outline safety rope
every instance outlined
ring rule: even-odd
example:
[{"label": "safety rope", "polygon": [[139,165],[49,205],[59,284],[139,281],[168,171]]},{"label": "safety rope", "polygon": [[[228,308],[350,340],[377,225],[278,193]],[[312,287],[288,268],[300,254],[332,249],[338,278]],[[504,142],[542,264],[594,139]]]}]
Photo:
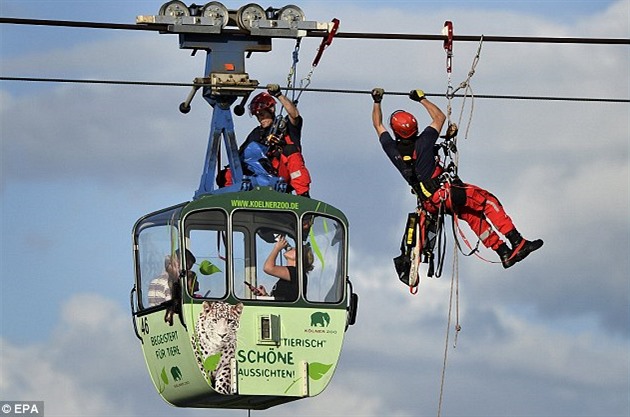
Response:
[{"label": "safety rope", "polygon": [[[444,48],[446,53],[447,89],[446,95],[447,101],[447,133],[445,137],[445,142],[441,145],[445,155],[445,163],[447,170],[456,178],[458,174],[460,158],[457,146],[458,134],[458,130],[461,125],[466,107],[468,96],[472,99],[464,136],[465,141],[468,137],[474,112],[474,95],[471,84],[471,80],[474,75],[479,61],[484,38],[481,36],[477,50],[466,79],[460,83],[457,88],[453,88],[451,75],[452,71],[453,45],[453,25],[451,21],[446,21],[443,28],[444,44]],[[475,254],[482,259],[477,253],[480,241],[479,239],[474,248],[469,244],[457,222],[457,214],[453,213],[453,222],[452,227],[455,244],[453,249],[459,249],[460,252],[466,256]],[[452,100],[456,97],[456,93],[461,90],[464,90],[462,103],[457,124],[453,124],[452,119]],[[464,253],[457,237],[456,230],[460,233],[465,242],[472,251],[467,254]],[[446,164],[450,158],[450,164]]]},{"label": "safety rope", "polygon": [[434,276],[437,278],[441,277],[445,258],[446,258],[446,230],[444,227],[444,218],[446,211],[446,207],[444,202],[442,202],[439,207],[438,212],[436,216],[436,245],[438,249],[437,254],[437,267]]},{"label": "safety rope", "polygon": [[440,417],[443,402],[445,381],[449,347],[449,341],[451,329],[454,293],[455,295],[455,310],[456,320],[454,342],[453,348],[456,348],[458,334],[461,329],[459,318],[459,279],[457,257],[457,252],[454,252],[454,258],[450,289],[449,304],[447,323],[442,371],[441,375],[440,392],[438,406],[437,416]]},{"label": "safety rope", "polygon": [[453,95],[459,91],[460,89],[464,89],[463,100],[459,118],[458,121],[458,126],[462,126],[461,125],[467,99],[470,95],[471,99],[471,108],[469,114],[469,118],[467,123],[465,132],[464,139],[467,139],[470,127],[472,123],[472,119],[474,111],[474,96],[470,82],[472,78],[475,73],[477,64],[478,64],[480,57],[481,50],[483,43],[483,36],[482,34],[478,47],[477,52],[475,56],[471,65],[471,68],[466,79],[460,83],[457,89],[454,90],[450,93]]},{"label": "safety rope", "polygon": [[453,265],[453,273],[455,277],[456,282],[455,286],[456,296],[456,313],[455,334],[453,348],[456,348],[457,345],[458,335],[461,330],[459,308],[459,274],[458,259],[458,255],[454,250]]},{"label": "safety rope", "polygon": [[[459,153],[457,147],[457,129],[461,124],[466,104],[467,96],[471,96],[471,108],[464,138],[467,139],[472,119],[474,107],[474,97],[470,83],[479,60],[483,36],[481,40],[478,49],[467,78],[454,90],[452,83],[453,32],[452,22],[446,21],[444,27],[443,35],[445,36],[444,46],[447,56],[446,62],[447,78],[447,89],[446,96],[448,104],[447,111],[447,132],[443,148],[445,155],[445,166],[450,158],[450,163],[447,167],[447,172],[451,171],[452,179],[457,179],[459,163]],[[461,330],[459,310],[459,278],[458,255],[461,249],[455,230],[460,230],[457,223],[457,214],[452,212],[452,230],[454,238],[452,270],[447,323],[442,371],[437,416],[441,416],[449,348],[449,340],[451,331],[453,308],[455,304],[455,320],[453,349],[457,346],[458,335]],[[452,113],[452,100],[460,89],[464,89],[464,98],[457,124],[453,130]],[[471,253],[476,253],[479,242]],[[450,192],[447,198],[451,198]],[[450,187],[454,186],[451,181]]]},{"label": "safety rope", "polygon": [[455,175],[457,175],[459,164],[459,154],[457,151],[457,129],[453,136],[449,137],[449,132],[453,126],[452,117],[452,102],[457,92],[463,89],[464,91],[462,104],[458,120],[455,129],[461,125],[466,105],[467,98],[471,96],[471,107],[463,139],[467,139],[472,121],[474,110],[474,94],[471,85],[471,80],[474,75],[480,58],[481,48],[483,44],[483,34],[480,38],[479,45],[466,79],[460,83],[458,87],[454,88],[452,82],[453,41],[453,25],[451,21],[446,21],[443,28],[444,44],[446,55],[447,87],[446,95],[447,101],[447,136],[446,141],[452,141],[452,146],[444,146],[446,159],[451,159],[453,164],[452,169]]},{"label": "safety rope", "polygon": [[296,44],[292,53],[292,64],[290,68],[289,72],[287,76],[287,86],[286,90],[292,92],[291,100],[295,102],[296,89],[292,88],[296,85],[297,69],[297,65],[299,61],[299,54],[301,43],[302,37],[296,39]]}]

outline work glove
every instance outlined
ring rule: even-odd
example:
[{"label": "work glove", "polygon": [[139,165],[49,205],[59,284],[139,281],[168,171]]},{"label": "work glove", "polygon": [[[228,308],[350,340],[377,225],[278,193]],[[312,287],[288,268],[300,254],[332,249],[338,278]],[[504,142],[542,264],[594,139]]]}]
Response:
[{"label": "work glove", "polygon": [[380,103],[382,100],[384,93],[384,89],[380,88],[375,88],[371,91],[371,95],[373,99],[374,103]]},{"label": "work glove", "polygon": [[426,98],[425,95],[424,91],[420,89],[415,89],[417,90],[411,90],[409,94],[409,97],[411,100],[419,102]]},{"label": "work glove", "polygon": [[279,97],[282,93],[279,85],[277,84],[269,84],[268,83],[267,88],[268,93],[274,97]]}]

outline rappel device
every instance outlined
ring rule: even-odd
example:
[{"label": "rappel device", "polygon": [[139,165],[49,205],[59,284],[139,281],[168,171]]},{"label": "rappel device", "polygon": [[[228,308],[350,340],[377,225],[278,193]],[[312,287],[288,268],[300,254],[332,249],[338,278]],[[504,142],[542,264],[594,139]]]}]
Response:
[{"label": "rappel device", "polygon": [[284,146],[284,136],[286,132],[286,118],[282,115],[277,115],[275,117],[265,141],[266,146],[274,146],[272,145],[280,146]]},{"label": "rappel device", "polygon": [[[219,2],[187,6],[179,0],[163,4],[157,16],[138,16],[137,24],[159,27],[162,33],[178,35],[180,48],[207,52],[204,76],[195,79],[193,89],[179,109],[188,112],[194,96],[200,90],[212,109],[209,141],[201,180],[192,200],[145,215],[136,222],[132,231],[135,280],[130,296],[134,331],[141,344],[148,370],[157,392],[167,403],[180,407],[262,409],[320,394],[328,385],[338,364],[346,329],[356,321],[358,300],[348,276],[348,220],[340,210],[324,202],[257,185],[243,173],[236,143],[231,106],[240,99],[234,113],[244,113],[244,102],[260,83],[251,79],[245,69],[245,56],[255,52],[270,52],[273,38],[300,38],[308,34],[329,37],[334,24],[306,21],[303,12],[295,6],[265,9],[255,4],[248,4],[237,10],[229,10]],[[278,278],[265,273],[263,266],[276,243],[274,236],[282,236],[292,248],[291,292],[281,293]],[[232,185],[221,187],[213,186],[222,144],[230,162]],[[282,136],[282,122],[278,119],[273,138]],[[270,296],[262,296],[262,286]]]}]

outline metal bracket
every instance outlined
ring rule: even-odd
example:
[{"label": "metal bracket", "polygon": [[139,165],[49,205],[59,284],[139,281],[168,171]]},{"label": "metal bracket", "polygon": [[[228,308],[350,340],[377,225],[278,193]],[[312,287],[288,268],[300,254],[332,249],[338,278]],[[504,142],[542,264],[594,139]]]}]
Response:
[{"label": "metal bracket", "polygon": [[327,22],[305,21],[289,22],[291,21],[261,19],[253,22],[249,33],[254,36],[284,37],[293,38],[305,37],[309,32],[313,31],[322,32],[322,34],[328,33],[332,28],[332,24]]}]

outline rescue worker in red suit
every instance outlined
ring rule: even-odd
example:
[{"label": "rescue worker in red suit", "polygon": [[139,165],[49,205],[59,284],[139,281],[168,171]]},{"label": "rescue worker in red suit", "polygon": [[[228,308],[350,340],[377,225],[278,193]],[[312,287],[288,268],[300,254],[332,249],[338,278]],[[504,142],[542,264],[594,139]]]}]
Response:
[{"label": "rescue worker in red suit", "polygon": [[[240,155],[247,154],[248,146],[252,145],[249,150],[255,145],[256,149],[266,149],[266,154],[268,161],[256,160],[256,167],[244,165],[251,170],[263,168],[271,175],[276,175],[284,180],[288,184],[287,192],[295,191],[297,195],[309,197],[311,179],[310,174],[305,164],[301,151],[301,132],[303,120],[297,108],[292,101],[282,94],[280,86],[276,84],[269,84],[266,92],[261,93],[254,97],[249,107],[250,113],[258,119],[259,125],[252,130],[240,148]],[[279,131],[272,132],[273,125],[276,120],[275,108],[277,98],[288,114],[282,121],[282,126]]]},{"label": "rescue worker in red suit", "polygon": [[[485,246],[497,252],[504,268],[509,268],[543,245],[543,240],[528,241],[522,237],[496,197],[486,190],[475,185],[464,183],[458,178],[448,180],[436,154],[435,146],[446,118],[443,112],[434,104],[426,98],[422,90],[412,90],[409,95],[410,99],[420,103],[427,111],[432,120],[431,124],[419,133],[416,118],[410,113],[400,110],[394,112],[390,118],[390,124],[395,136],[395,141],[383,125],[381,103],[385,90],[376,87],[372,92],[373,103],[372,121],[382,147],[389,158],[418,196],[419,207],[434,215],[443,203],[447,213],[454,215],[466,222]],[[509,241],[510,247],[502,240],[497,231]]]}]

